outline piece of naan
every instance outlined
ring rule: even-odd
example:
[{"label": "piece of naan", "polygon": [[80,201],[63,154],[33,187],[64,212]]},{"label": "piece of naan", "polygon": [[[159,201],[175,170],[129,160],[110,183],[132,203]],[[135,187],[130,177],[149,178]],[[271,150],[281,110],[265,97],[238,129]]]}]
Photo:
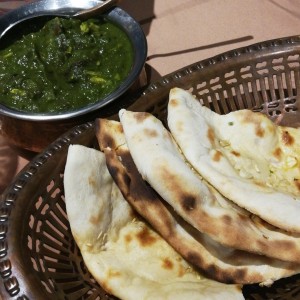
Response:
[{"label": "piece of naan", "polygon": [[181,299],[244,299],[240,287],[236,285],[227,285],[207,279],[199,274],[156,233],[143,221],[135,214],[114,183],[106,168],[105,158],[104,154],[96,150],[77,145],[71,145],[69,148],[64,176],[65,198],[68,218],[74,238],[81,251],[85,264],[94,277],[106,291],[124,300]]},{"label": "piece of naan", "polygon": [[276,279],[290,275],[299,271],[299,266],[258,255],[225,247],[220,244],[215,242],[206,235],[196,230],[176,214],[172,208],[145,182],[135,166],[127,146],[122,126],[119,122],[99,118],[96,122],[96,133],[99,143],[100,148],[105,154],[109,171],[126,199],[142,217],[144,217],[163,238],[179,253],[188,261],[200,269],[203,273],[211,278],[224,282],[231,283],[247,283],[262,282],[270,285]]},{"label": "piece of naan", "polygon": [[159,195],[173,207],[179,215],[198,230],[208,235],[217,242],[229,247],[265,255],[283,260],[298,262],[300,251],[300,237],[296,234],[289,234],[284,231],[272,226],[246,211],[235,205],[225,198],[199,176],[184,159],[171,135],[160,121],[149,113],[121,110],[119,114],[125,135],[127,144],[134,161],[139,171],[145,180],[157,191]]},{"label": "piece of naan", "polygon": [[232,112],[226,115],[219,115],[202,105],[189,93],[181,89],[176,88],[171,90],[168,107],[168,125],[172,134],[189,163],[212,185],[227,198],[273,225],[288,231],[300,233],[300,224],[299,220],[300,208],[299,186],[300,170],[300,133],[299,129],[283,127],[275,125],[265,115],[246,110]]}]

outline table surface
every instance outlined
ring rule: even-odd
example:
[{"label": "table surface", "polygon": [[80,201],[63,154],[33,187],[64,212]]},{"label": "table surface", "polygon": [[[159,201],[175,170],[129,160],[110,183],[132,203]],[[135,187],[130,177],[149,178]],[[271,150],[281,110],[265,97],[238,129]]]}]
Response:
[{"label": "table surface", "polygon": [[[145,33],[148,43],[148,57],[146,65],[150,82],[155,82],[161,77],[188,65],[232,49],[241,47],[266,40],[299,34],[300,0],[122,0],[120,5],[140,23]],[[0,137],[0,194],[32,157],[31,153],[21,152],[9,145],[4,139]],[[0,0],[0,13],[22,5],[25,1],[6,1]]]}]

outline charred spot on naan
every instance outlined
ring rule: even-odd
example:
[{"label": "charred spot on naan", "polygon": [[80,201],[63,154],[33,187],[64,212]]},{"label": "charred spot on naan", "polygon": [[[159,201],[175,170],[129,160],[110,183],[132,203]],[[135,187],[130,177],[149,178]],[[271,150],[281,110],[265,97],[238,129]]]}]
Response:
[{"label": "charred spot on naan", "polygon": [[222,152],[218,151],[220,150],[215,150],[217,151],[214,151],[213,158],[212,156],[213,161],[218,162],[220,161],[223,155]]},{"label": "charred spot on naan", "polygon": [[102,219],[102,215],[100,214],[98,215],[93,215],[89,218],[89,222],[94,225],[98,225],[101,221]]},{"label": "charred spot on naan", "polygon": [[297,249],[295,249],[295,245],[291,242],[287,241],[278,241],[280,242],[276,243],[276,247],[278,247],[278,251],[288,251],[293,252],[295,253],[294,257],[298,256],[298,260],[297,264],[299,264],[300,259],[300,255],[298,253]]},{"label": "charred spot on naan", "polygon": [[174,264],[171,259],[167,258],[163,258],[162,261],[162,268],[168,270],[172,270],[174,268]]},{"label": "charred spot on naan", "polygon": [[181,202],[182,206],[185,211],[189,211],[195,209],[196,205],[196,199],[192,196],[187,195],[183,195]]},{"label": "charred spot on naan", "polygon": [[[123,196],[125,197],[128,192],[128,190],[124,188],[131,185],[130,184],[130,179],[126,172],[125,168],[120,168],[119,163],[118,165],[118,160],[117,156],[115,152],[109,149],[104,149],[104,153],[106,158],[107,166],[108,170],[115,182],[116,183],[122,192]],[[122,189],[119,187],[123,187],[123,189]]]},{"label": "charred spot on naan", "polygon": [[265,134],[265,130],[262,128],[260,124],[256,124],[255,132],[256,136],[261,137],[259,138],[263,138]]},{"label": "charred spot on naan", "polygon": [[283,144],[285,144],[287,146],[291,146],[293,145],[295,141],[293,136],[291,136],[289,132],[285,130],[285,131],[282,132],[282,140]]},{"label": "charred spot on naan", "polygon": [[300,179],[298,179],[294,178],[294,183],[298,190],[300,191]]},{"label": "charred spot on naan", "polygon": [[118,271],[114,270],[110,268],[107,272],[107,278],[112,278],[121,276],[121,273]]},{"label": "charred spot on naan", "polygon": [[169,103],[170,106],[177,107],[179,105],[178,100],[179,99],[174,98],[170,98]]},{"label": "charred spot on naan", "polygon": [[[194,266],[205,266],[205,263],[203,259],[199,254],[198,252],[191,250],[187,249],[185,256],[185,259],[189,262]],[[216,274],[211,274],[214,275]],[[212,278],[211,276],[210,278]]]},{"label": "charred spot on naan", "polygon": [[[244,282],[247,282],[247,278],[249,278],[248,272],[246,268],[241,268],[234,271],[226,277],[223,277],[223,282],[228,284],[232,284],[238,281],[236,280],[238,279]],[[260,282],[262,281],[262,278],[258,279],[254,280]],[[213,269],[210,270],[213,271]]]},{"label": "charred spot on naan", "polygon": [[176,127],[178,131],[183,131],[184,127],[184,126],[183,122],[179,121],[177,122],[176,123]]},{"label": "charred spot on naan", "polygon": [[255,186],[263,188],[265,187],[265,183],[261,181],[257,180],[254,179],[253,182],[255,185]]},{"label": "charred spot on naan", "polygon": [[242,117],[241,122],[247,124],[252,124],[254,125],[255,135],[260,138],[264,138],[267,134],[273,134],[275,130],[274,127],[273,123],[269,120],[267,120],[265,116],[261,113],[255,113],[249,110],[242,110],[244,111],[239,111],[239,113]]},{"label": "charred spot on naan", "polygon": [[89,186],[93,187],[92,188],[96,187],[98,183],[95,181],[95,174],[92,174],[92,175],[88,177],[88,182]]},{"label": "charred spot on naan", "polygon": [[232,217],[228,215],[224,215],[222,216],[221,217],[222,222],[225,224],[225,227],[226,225],[229,226],[233,223]]},{"label": "charred spot on naan", "polygon": [[137,240],[142,247],[147,247],[152,245],[157,242],[157,237],[153,235],[147,227],[143,227],[137,234],[136,236]]},{"label": "charred spot on naan", "polygon": [[[274,248],[279,252],[285,252],[287,251],[291,253],[294,253],[293,256],[295,259],[300,261],[300,255],[296,245],[295,242],[284,240],[278,240],[274,241],[270,240],[268,236],[264,235],[265,230],[275,230],[273,231],[279,230],[279,229],[268,223],[255,215],[251,214],[251,219],[253,223],[253,224],[261,233],[265,240],[261,239],[257,239],[256,242],[257,246],[258,245],[261,250],[262,254],[267,253],[268,253],[267,249]],[[292,237],[299,238],[300,234],[295,233],[290,235],[294,236]]]},{"label": "charred spot on naan", "polygon": [[[178,277],[182,277],[186,274],[187,270],[186,268],[185,268],[181,265],[179,265],[178,276]],[[181,259],[181,257],[178,257],[177,260]]]},{"label": "charred spot on naan", "polygon": [[131,234],[127,234],[124,236],[125,244],[126,245],[127,245],[131,243],[133,239],[133,236]]},{"label": "charred spot on naan", "polygon": [[145,120],[146,119],[150,117],[151,115],[149,113],[145,112],[136,112],[138,113],[134,113],[133,117],[134,115],[134,117],[138,124],[139,123],[143,123]]},{"label": "charred spot on naan", "polygon": [[231,150],[231,154],[237,157],[240,157],[242,155],[238,152],[233,150],[232,152]]},{"label": "charred spot on naan", "polygon": [[279,160],[281,159],[283,153],[282,152],[281,148],[277,147],[273,152],[274,157]]},{"label": "charred spot on naan", "polygon": [[[267,238],[265,241],[259,240],[258,239],[256,243],[260,246],[260,247],[262,250],[262,254],[270,247],[275,246],[278,252],[279,251],[293,251],[295,244],[289,241],[276,241],[276,243],[272,243],[272,241],[268,241]],[[297,256],[297,253],[295,253],[296,254]],[[300,259],[300,257],[298,254],[299,257]]]},{"label": "charred spot on naan", "polygon": [[214,145],[215,143],[215,135],[214,131],[210,126],[207,131],[207,135],[209,142],[210,140],[211,145]]},{"label": "charred spot on naan", "polygon": [[182,179],[174,173],[169,171],[169,170],[162,162],[161,167],[159,171],[160,172],[160,176],[167,186],[168,184],[168,189],[175,191],[178,196],[180,203],[181,206],[186,212],[194,210],[197,206],[197,199],[186,190],[182,189],[182,182],[181,184]]},{"label": "charred spot on naan", "polygon": [[205,275],[206,275],[211,278],[213,278],[213,276],[216,276],[220,281],[225,283],[228,284],[233,284],[237,282],[261,282],[263,281],[263,277],[258,273],[254,274],[249,274],[247,267],[242,267],[232,270],[232,272],[228,272],[226,273],[220,272],[219,268],[214,265],[211,265],[207,266]]},{"label": "charred spot on naan", "polygon": [[156,131],[158,130],[146,128],[144,130],[145,137],[146,136],[150,138],[154,138],[158,136],[160,134]]},{"label": "charred spot on naan", "polygon": [[99,143],[100,149],[102,151],[106,148],[108,147],[114,149],[115,149],[119,146],[116,141],[112,138],[110,133],[111,131],[115,131],[118,135],[123,134],[123,129],[120,123],[112,121],[105,119],[96,119],[95,122],[95,130],[97,138]]}]

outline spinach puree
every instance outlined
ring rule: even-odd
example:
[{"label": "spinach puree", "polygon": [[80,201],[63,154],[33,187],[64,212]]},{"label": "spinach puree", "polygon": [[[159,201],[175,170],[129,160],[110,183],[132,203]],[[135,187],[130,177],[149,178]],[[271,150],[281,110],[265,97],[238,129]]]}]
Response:
[{"label": "spinach puree", "polygon": [[0,99],[1,103],[15,109],[25,111],[42,113],[47,112],[60,112],[68,110],[72,110],[97,101],[116,89],[129,72],[133,62],[133,51],[131,43],[126,34],[116,25],[104,19],[91,19],[83,22],[75,19],[54,18],[46,23],[44,27],[37,32],[28,34],[5,49],[0,51]]}]

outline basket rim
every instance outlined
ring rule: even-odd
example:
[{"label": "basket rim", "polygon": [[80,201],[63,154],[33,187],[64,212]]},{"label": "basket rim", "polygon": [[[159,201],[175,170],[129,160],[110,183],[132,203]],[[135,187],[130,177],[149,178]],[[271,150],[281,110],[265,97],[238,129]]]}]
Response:
[{"label": "basket rim", "polygon": [[[300,47],[300,35],[292,35],[294,36],[289,36],[257,42],[249,45],[233,49],[199,61],[195,62],[177,70],[165,75],[155,82],[149,84],[143,92],[140,98],[132,104],[132,110],[136,109],[140,109],[143,107],[147,107],[148,97],[153,97],[153,95],[161,95],[162,93],[167,94],[170,89],[180,83],[181,79],[191,75],[196,72],[202,71],[204,74],[209,69],[217,70],[220,65],[232,62],[242,57],[244,61],[255,58],[259,56],[264,56],[271,54],[291,51],[296,47]],[[112,117],[118,118],[117,114]]]},{"label": "basket rim", "polygon": [[[0,209],[0,295],[5,299],[10,299],[10,293],[15,293],[13,297],[24,295],[30,291],[29,281],[24,276],[19,283],[17,275],[32,272],[29,265],[24,265],[24,260],[19,251],[13,254],[9,248],[15,249],[22,246],[17,238],[12,239],[10,235],[17,235],[17,232],[12,234],[10,228],[16,224],[12,223],[15,221],[14,216],[26,207],[26,199],[22,198],[22,194],[31,180],[35,178],[36,174],[46,167],[49,160],[59,156],[64,152],[76,137],[86,134],[94,134],[94,122],[88,122],[77,126],[69,130],[53,142],[42,152],[38,154],[23,168],[4,192],[1,197]],[[300,47],[300,35],[297,35],[255,43],[248,46],[230,50],[207,59],[199,61],[164,76],[158,81],[149,85],[141,94],[140,96],[128,109],[138,109],[144,106],[147,107],[147,101],[148,97],[159,94],[167,95],[170,88],[178,84],[182,78],[189,76],[197,71],[215,67],[216,65],[233,60],[237,57],[245,56],[245,59],[254,58],[259,55],[277,52],[288,51],[296,47]],[[11,271],[9,275],[2,276],[3,263]],[[13,260],[18,262],[18,266],[12,265],[11,255],[14,255]],[[22,273],[17,269],[19,264]],[[36,283],[40,284],[40,288],[43,289],[42,283]],[[7,287],[12,289],[7,293]],[[113,114],[112,118],[118,117]],[[17,284],[18,289],[14,289]]]}]

